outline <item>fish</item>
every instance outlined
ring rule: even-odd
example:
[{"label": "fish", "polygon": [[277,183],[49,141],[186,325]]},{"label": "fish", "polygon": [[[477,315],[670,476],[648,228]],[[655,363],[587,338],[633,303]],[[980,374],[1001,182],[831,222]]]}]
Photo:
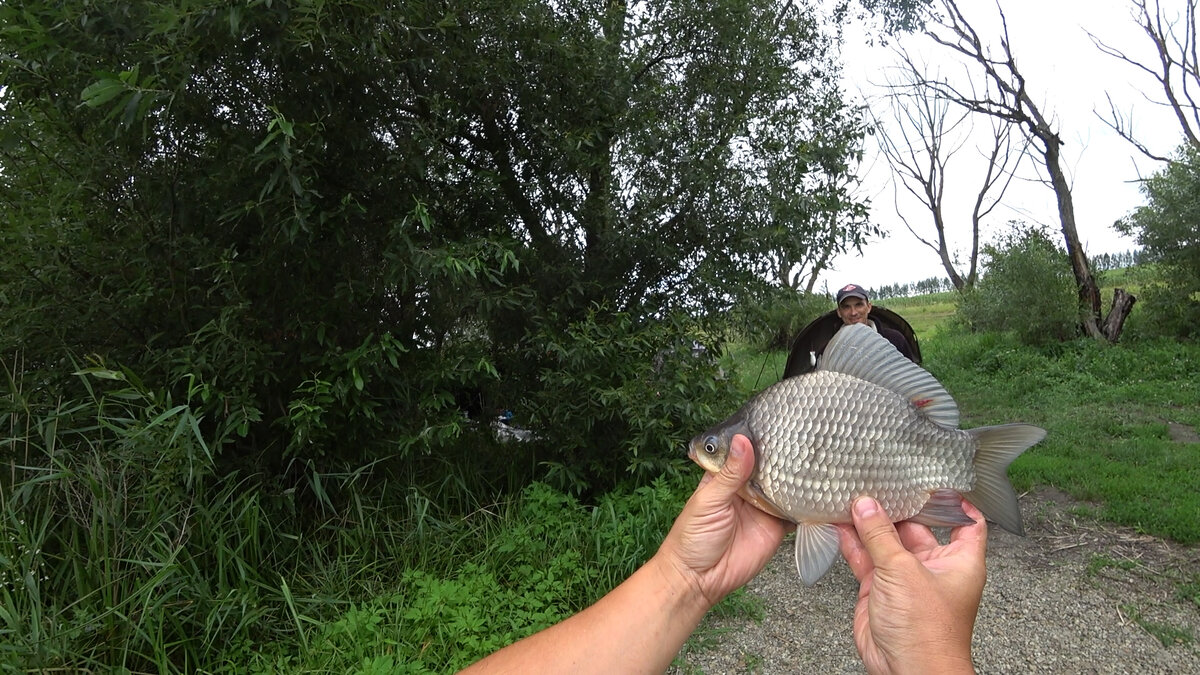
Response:
[{"label": "fish", "polygon": [[708,472],[720,472],[735,434],[747,436],[755,449],[755,467],[740,495],[757,508],[796,525],[795,550],[797,572],[806,586],[814,585],[840,557],[837,523],[852,523],[850,507],[854,500],[865,495],[875,499],[894,522],[910,520],[930,526],[959,526],[975,523],[962,509],[962,498],[974,504],[990,521],[1015,534],[1024,535],[1018,501],[1006,472],[1013,459],[1046,437],[1046,430],[1021,422],[960,430],[958,403],[930,372],[910,361],[869,325],[855,324],[842,327],[830,341],[814,371],[784,379],[758,393],[727,419],[691,439],[687,455]]}]

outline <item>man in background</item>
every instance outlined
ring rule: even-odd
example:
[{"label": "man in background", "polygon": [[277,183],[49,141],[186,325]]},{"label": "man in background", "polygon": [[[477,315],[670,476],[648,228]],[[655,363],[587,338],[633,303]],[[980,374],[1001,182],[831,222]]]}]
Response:
[{"label": "man in background", "polygon": [[907,358],[911,361],[915,361],[912,350],[908,342],[900,332],[891,328],[876,323],[869,318],[872,307],[868,294],[864,288],[855,284],[848,284],[839,290],[836,296],[837,308],[837,313],[844,325],[863,323],[875,329],[890,342]]}]

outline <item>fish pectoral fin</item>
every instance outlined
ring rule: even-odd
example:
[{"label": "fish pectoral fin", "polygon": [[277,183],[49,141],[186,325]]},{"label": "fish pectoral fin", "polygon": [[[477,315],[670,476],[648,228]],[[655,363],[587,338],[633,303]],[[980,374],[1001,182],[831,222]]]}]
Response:
[{"label": "fish pectoral fin", "polygon": [[794,522],[792,518],[788,515],[770,499],[766,496],[761,487],[757,482],[750,480],[743,488],[740,492],[741,496],[757,508],[769,514],[788,522]]},{"label": "fish pectoral fin", "polygon": [[812,586],[829,570],[839,555],[839,535],[837,526],[829,523],[799,523],[797,527],[795,551],[797,571],[805,586]]},{"label": "fish pectoral fin", "polygon": [[931,527],[956,527],[976,523],[962,510],[962,499],[959,493],[953,490],[942,489],[934,491],[919,513],[914,516],[909,520]]}]

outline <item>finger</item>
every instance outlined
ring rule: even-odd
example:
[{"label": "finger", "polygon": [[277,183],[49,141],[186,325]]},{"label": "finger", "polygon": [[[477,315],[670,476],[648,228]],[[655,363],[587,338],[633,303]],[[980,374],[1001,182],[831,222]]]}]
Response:
[{"label": "finger", "polygon": [[729,498],[740,490],[749,479],[754,467],[754,452],[753,447],[748,438],[739,434],[733,436],[725,463],[712,481],[711,489],[715,490],[714,496],[723,499]]},{"label": "finger", "polygon": [[840,539],[840,551],[847,562],[856,579],[860,581],[870,575],[874,568],[872,561],[853,526],[845,524],[838,524]]},{"label": "finger", "polygon": [[930,528],[924,525],[910,521],[904,521],[895,525],[904,547],[911,552],[927,551],[937,547],[940,543]]},{"label": "finger", "polygon": [[986,551],[987,533],[987,527],[986,520],[981,511],[969,502],[963,499],[962,507],[967,516],[974,520],[975,524],[954,528],[951,532],[950,541],[965,545],[976,547],[982,551]]},{"label": "finger", "polygon": [[896,528],[887,515],[875,500],[869,497],[862,497],[855,501],[852,507],[854,527],[867,553],[876,567],[887,567],[896,556],[907,554]]}]

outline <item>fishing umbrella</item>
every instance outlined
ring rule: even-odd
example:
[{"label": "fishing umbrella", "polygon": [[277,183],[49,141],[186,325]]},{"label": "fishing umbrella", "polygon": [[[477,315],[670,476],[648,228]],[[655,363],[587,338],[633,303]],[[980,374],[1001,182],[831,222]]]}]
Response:
[{"label": "fishing umbrella", "polygon": [[[843,322],[835,310],[831,310],[812,321],[799,332],[792,342],[791,350],[784,370],[783,379],[808,372],[814,369],[813,355],[820,355],[831,338],[843,325]],[[879,325],[891,328],[901,333],[909,343],[915,363],[921,364],[922,359],[917,338],[910,324],[901,316],[895,312],[879,305],[873,305],[869,318]]]}]

